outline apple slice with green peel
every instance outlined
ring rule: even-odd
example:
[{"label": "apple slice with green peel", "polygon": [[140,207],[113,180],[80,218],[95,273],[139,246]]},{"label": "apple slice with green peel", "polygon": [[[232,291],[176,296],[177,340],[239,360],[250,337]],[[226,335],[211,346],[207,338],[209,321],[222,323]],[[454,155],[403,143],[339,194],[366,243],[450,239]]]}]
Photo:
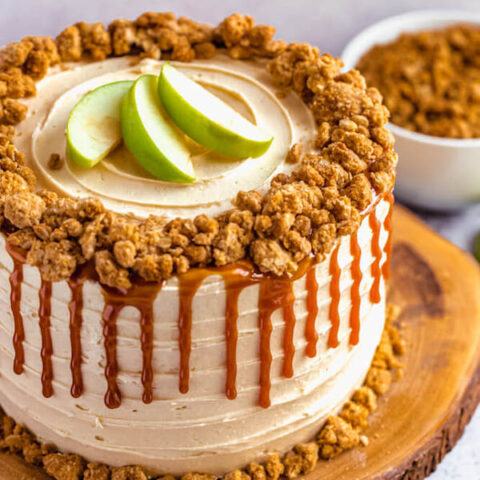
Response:
[{"label": "apple slice with green peel", "polygon": [[121,115],[121,129],[125,145],[139,163],[153,175],[158,178],[166,181],[188,183],[195,181],[195,175],[192,164],[190,154],[185,141],[170,120],[161,103],[157,92],[158,77],[151,75],[142,75],[135,82],[123,100]]},{"label": "apple slice with green peel", "polygon": [[122,141],[120,118],[122,100],[133,84],[133,81],[120,81],[101,86],[91,91],[78,102],[70,113],[67,124],[67,153],[74,162],[86,168],[91,168],[107,156]]},{"label": "apple slice with green peel", "polygon": [[264,132],[210,92],[166,62],[162,68],[158,84],[159,96],[167,112],[178,127],[187,135],[198,143],[215,151],[231,157],[238,158],[258,157],[267,151],[273,140],[272,136]]}]

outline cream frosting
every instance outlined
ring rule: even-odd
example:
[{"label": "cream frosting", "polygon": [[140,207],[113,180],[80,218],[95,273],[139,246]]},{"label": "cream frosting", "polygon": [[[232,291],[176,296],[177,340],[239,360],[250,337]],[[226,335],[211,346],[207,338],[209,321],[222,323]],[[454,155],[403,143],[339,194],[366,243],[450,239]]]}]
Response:
[{"label": "cream frosting", "polygon": [[163,62],[146,59],[134,65],[131,57],[112,58],[103,62],[74,64],[51,69],[45,78],[37,83],[37,96],[26,101],[29,108],[28,116],[17,128],[16,146],[26,154],[28,165],[36,172],[40,187],[49,187],[68,196],[95,196],[101,199],[106,207],[115,211],[141,217],[153,214],[168,216],[192,216],[201,213],[215,215],[231,207],[232,194],[240,190],[266,189],[272,176],[281,172],[288,172],[294,167],[283,161],[292,143],[314,139],[316,131],[314,119],[308,107],[292,92],[279,95],[262,60],[239,62],[219,54],[214,59],[196,61],[191,64],[171,62],[175,66],[207,88],[250,120],[275,137],[268,151],[259,158],[240,160],[226,157],[208,150],[185,137],[190,150],[197,177],[195,184],[177,184],[156,179],[143,169],[124,146],[119,147],[103,161],[92,169],[80,167],[67,157],[61,170],[49,170],[48,162],[52,152],[65,156],[66,144],[65,129],[69,113],[77,102],[88,92],[101,85],[120,80],[133,80],[146,73],[159,74]]},{"label": "cream frosting", "polygon": [[[25,424],[43,440],[55,443],[62,450],[77,453],[91,460],[117,465],[140,464],[155,472],[184,473],[188,471],[204,471],[220,474],[276,452],[283,453],[297,443],[311,439],[329,415],[338,411],[351,394],[363,381],[383,329],[385,301],[384,283],[381,279],[381,303],[371,304],[369,295],[372,279],[370,268],[373,261],[371,250],[372,231],[365,217],[358,232],[363,277],[361,284],[360,342],[354,347],[349,344],[350,289],[352,284],[351,270],[350,237],[341,237],[338,258],[341,270],[339,311],[340,315],[339,344],[338,348],[327,348],[327,340],[331,325],[327,314],[330,305],[328,259],[315,267],[318,284],[317,355],[312,359],[305,355],[306,288],[304,276],[294,283],[296,321],[294,340],[295,349],[293,378],[282,376],[284,322],[281,311],[274,311],[271,344],[273,360],[271,370],[271,407],[264,409],[258,406],[259,376],[258,286],[248,287],[241,293],[239,303],[237,365],[237,398],[229,401],[225,395],[225,286],[219,277],[209,277],[198,290],[193,304],[192,352],[190,362],[190,391],[182,395],[178,389],[179,352],[178,347],[178,284],[176,278],[170,279],[156,298],[154,305],[155,320],[153,370],[154,401],[148,405],[142,404],[140,329],[138,311],[131,307],[123,308],[118,320],[118,337],[119,385],[123,398],[121,406],[113,411],[105,407],[105,354],[103,343],[101,315],[104,301],[98,283],[87,282],[84,289],[84,320],[82,330],[84,393],[78,400],[71,397],[70,351],[68,302],[70,291],[66,282],[53,284],[51,326],[53,345],[54,395],[48,399],[41,396],[41,337],[38,325],[38,294],[40,279],[36,269],[25,265],[21,308],[25,324],[25,373],[18,376],[13,372],[13,319],[10,307],[8,277],[14,265],[5,250],[4,239],[0,239],[0,308],[7,313],[0,318],[0,403],[11,416]],[[376,206],[376,216],[383,224],[389,205],[383,200]],[[382,226],[379,243],[383,250],[388,234]]]}]

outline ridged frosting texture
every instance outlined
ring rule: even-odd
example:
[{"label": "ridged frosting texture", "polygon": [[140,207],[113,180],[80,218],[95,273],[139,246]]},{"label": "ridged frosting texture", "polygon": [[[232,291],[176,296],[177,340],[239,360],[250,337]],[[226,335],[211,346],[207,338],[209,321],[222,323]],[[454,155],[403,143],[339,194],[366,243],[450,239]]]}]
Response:
[{"label": "ridged frosting texture", "polygon": [[[315,325],[318,334],[317,353],[314,359],[306,356],[305,324],[307,316],[305,276],[294,282],[296,324],[294,334],[293,378],[285,378],[282,373],[284,320],[281,309],[272,314],[273,331],[269,342],[272,354],[270,408],[258,406],[260,369],[257,285],[244,288],[239,298],[236,399],[228,400],[225,394],[225,286],[220,276],[211,276],[204,281],[193,299],[189,390],[187,394],[179,393],[178,300],[178,280],[174,277],[164,285],[154,302],[153,403],[142,404],[142,355],[138,309],[127,306],[121,311],[117,323],[118,330],[117,347],[119,368],[118,385],[123,396],[120,408],[110,409],[105,406],[105,355],[102,319],[103,297],[99,283],[86,281],[83,292],[82,367],[85,390],[80,399],[70,396],[71,379],[70,362],[71,358],[68,303],[72,292],[66,282],[54,283],[52,288],[50,329],[53,343],[53,397],[45,398],[42,394],[41,336],[38,321],[40,277],[37,270],[25,264],[21,307],[26,335],[24,374],[16,375],[13,370],[14,351],[12,342],[14,326],[10,302],[9,276],[13,268],[12,258],[6,253],[4,237],[0,238],[0,308],[6,313],[0,317],[0,402],[8,414],[23,423],[43,440],[54,443],[62,449],[83,455],[89,460],[116,465],[139,464],[155,472],[184,473],[190,471],[205,471],[220,474],[276,452],[283,453],[297,443],[311,439],[329,414],[335,413],[364,380],[384,325],[385,291],[383,277],[380,283],[380,303],[371,303],[372,231],[367,216],[362,222],[357,237],[361,252],[361,281],[360,338],[358,345],[350,346],[351,270],[350,237],[342,237],[339,248],[340,287],[338,347],[328,349],[330,295],[329,258],[314,267],[319,288],[317,299],[319,310]],[[385,262],[384,247],[388,237],[383,224],[389,208],[389,203],[382,199],[374,211],[381,225],[379,245]]]}]

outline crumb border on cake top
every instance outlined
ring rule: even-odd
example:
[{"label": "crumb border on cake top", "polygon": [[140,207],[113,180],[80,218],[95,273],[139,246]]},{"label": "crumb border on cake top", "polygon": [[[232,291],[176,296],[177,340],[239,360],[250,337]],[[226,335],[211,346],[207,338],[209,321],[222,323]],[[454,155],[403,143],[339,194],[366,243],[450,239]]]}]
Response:
[{"label": "crumb border on cake top", "polygon": [[[107,29],[100,23],[78,23],[68,27],[54,39],[47,37],[27,37],[4,47],[0,53],[0,226],[8,235],[8,243],[27,251],[26,262],[39,268],[42,278],[48,281],[67,280],[80,265],[92,260],[101,283],[113,287],[129,289],[134,275],[148,281],[160,282],[194,267],[223,266],[248,257],[262,273],[291,276],[306,257],[313,256],[320,262],[330,252],[338,237],[354,233],[359,227],[363,213],[377,196],[385,194],[393,188],[397,156],[393,149],[393,136],[385,127],[389,114],[377,89],[367,87],[364,79],[357,70],[341,73],[342,61],[307,44],[287,43],[273,39],[275,28],[264,25],[255,25],[252,17],[233,13],[216,27],[200,24],[184,17],[177,18],[171,13],[148,13],[132,21],[122,19],[113,21]],[[97,198],[65,198],[46,190],[35,190],[36,177],[25,164],[25,157],[13,146],[14,126],[27,116],[27,108],[19,99],[35,95],[35,82],[46,75],[50,66],[63,62],[82,61],[100,61],[112,56],[131,55],[188,62],[213,57],[218,50],[225,51],[232,59],[245,60],[257,57],[268,58],[267,68],[275,84],[284,89],[293,89],[310,108],[318,126],[315,152],[302,154],[302,145],[293,145],[285,160],[299,164],[292,173],[275,175],[265,195],[257,191],[239,192],[232,200],[233,208],[214,218],[202,214],[192,218],[169,219],[153,216],[141,221],[107,210]]]}]

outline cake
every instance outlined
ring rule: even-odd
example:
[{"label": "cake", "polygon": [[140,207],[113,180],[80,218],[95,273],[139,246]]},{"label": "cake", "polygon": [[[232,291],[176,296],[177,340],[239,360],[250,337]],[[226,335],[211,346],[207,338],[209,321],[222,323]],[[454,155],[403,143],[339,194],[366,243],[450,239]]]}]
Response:
[{"label": "cake", "polygon": [[[54,444],[59,454],[37,448],[33,461],[42,463],[51,475],[62,478],[51,464],[63,452],[82,476],[85,463],[118,467],[135,464],[151,474],[202,472],[217,476],[265,461],[276,462],[294,447],[317,456],[318,444],[303,449],[363,384],[384,329],[391,240],[391,217],[396,160],[392,136],[384,127],[389,115],[377,90],[368,88],[358,71],[341,72],[342,62],[308,45],[273,40],[274,28],[255,24],[251,17],[234,14],[214,28],[168,14],[146,13],[133,22],[119,19],[108,26],[81,23],[68,27],[55,39],[34,36],[8,45],[0,52],[1,130],[1,173],[0,304],[5,313],[0,320],[0,406],[43,445]],[[274,137],[267,152],[255,159],[227,159],[187,139],[198,181],[184,185],[156,179],[136,163],[124,145],[117,148],[91,170],[78,166],[65,154],[67,118],[79,99],[101,85],[159,72],[165,59]]]}]

